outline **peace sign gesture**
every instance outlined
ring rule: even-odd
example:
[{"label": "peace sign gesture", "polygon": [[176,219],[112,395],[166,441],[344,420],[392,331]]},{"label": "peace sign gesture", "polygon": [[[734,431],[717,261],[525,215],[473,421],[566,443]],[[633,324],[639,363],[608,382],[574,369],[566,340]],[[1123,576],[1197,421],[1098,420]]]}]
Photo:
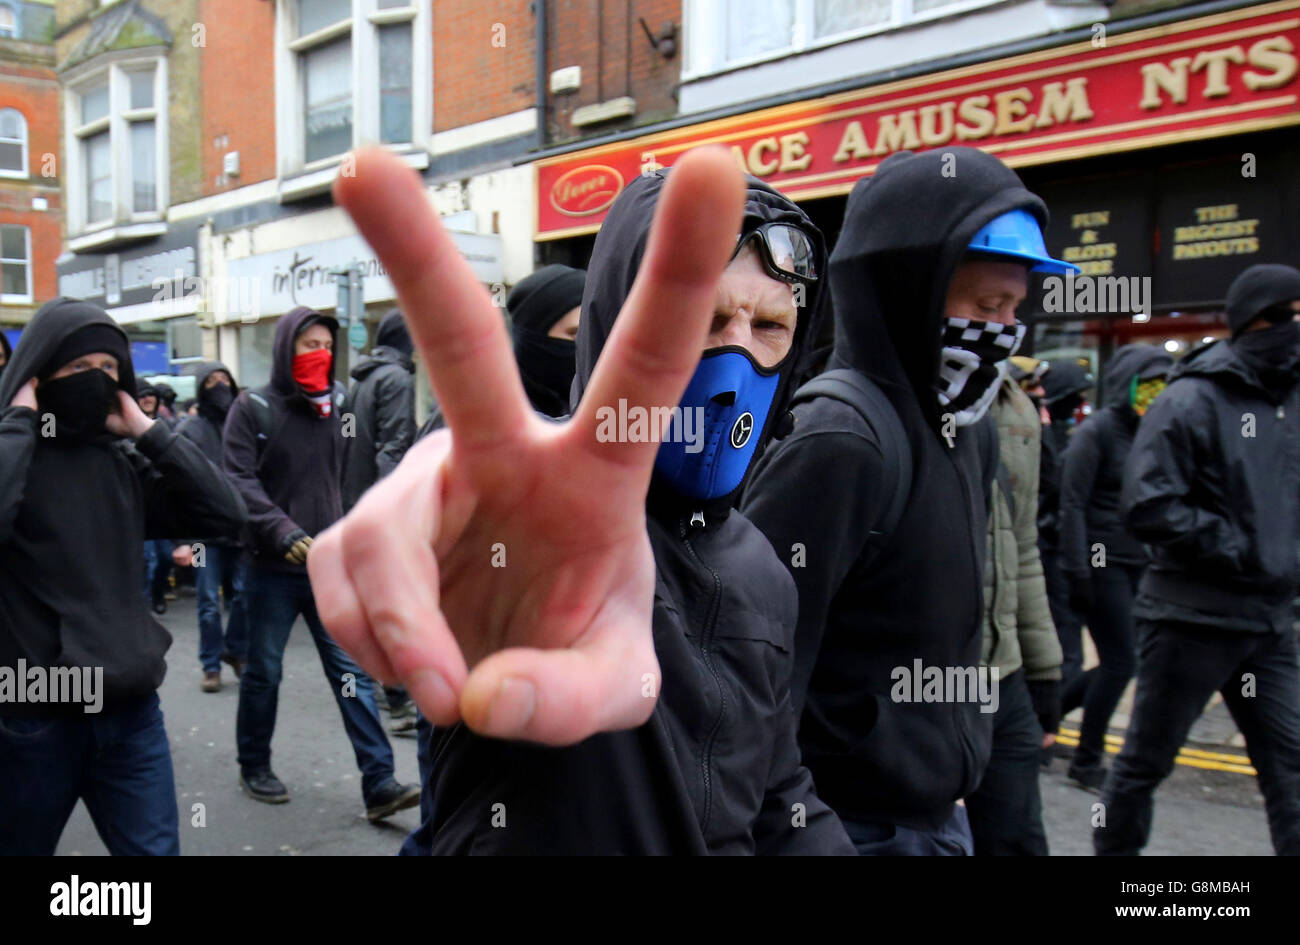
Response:
[{"label": "peace sign gesture", "polygon": [[685,154],[667,178],[639,273],[572,420],[558,425],[533,414],[521,384],[502,316],[440,225],[415,174],[394,157],[376,149],[357,154],[355,176],[338,179],[334,194],[386,266],[449,427],[416,444],[395,471],[371,489],[348,516],[319,536],[307,561],[319,612],[328,629],[368,672],[385,682],[401,681],[429,720],[443,726],[461,719],[481,734],[564,746],[598,732],[636,727],[649,717],[661,686],[651,627],[655,569],[643,511],[658,442],[600,442],[596,410],[626,400],[629,408],[676,406],[704,349],[719,279],[740,231],[745,187],[732,158],[718,147]]}]

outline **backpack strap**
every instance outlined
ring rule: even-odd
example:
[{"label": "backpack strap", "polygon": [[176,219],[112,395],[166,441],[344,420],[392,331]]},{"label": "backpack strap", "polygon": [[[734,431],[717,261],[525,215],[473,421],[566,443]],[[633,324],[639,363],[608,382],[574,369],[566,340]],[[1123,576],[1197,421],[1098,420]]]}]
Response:
[{"label": "backpack strap", "polygon": [[248,390],[248,400],[257,426],[257,453],[259,465],[267,447],[277,431],[275,427],[273,412],[266,387]]},{"label": "backpack strap", "polygon": [[884,511],[871,530],[864,545],[864,562],[870,562],[891,539],[906,507],[912,483],[913,469],[910,442],[893,405],[874,382],[856,370],[841,368],[827,371],[807,382],[794,393],[791,409],[799,404],[823,397],[839,401],[855,409],[873,432],[882,451],[883,465],[882,484],[889,498]]}]

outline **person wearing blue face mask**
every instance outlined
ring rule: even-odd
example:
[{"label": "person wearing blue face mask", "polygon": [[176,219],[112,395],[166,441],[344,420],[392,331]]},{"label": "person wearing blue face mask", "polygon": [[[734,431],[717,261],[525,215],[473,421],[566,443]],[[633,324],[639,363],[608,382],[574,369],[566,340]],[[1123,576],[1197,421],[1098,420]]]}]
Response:
[{"label": "person wearing blue face mask", "polygon": [[[743,183],[726,151],[702,148],[668,170],[639,175],[615,201],[594,244],[578,329],[571,419],[557,423],[536,416],[524,396],[500,319],[433,220],[410,221],[419,179],[379,155],[359,155],[356,180],[341,180],[337,193],[394,278],[431,375],[449,425],[418,443],[393,475],[375,486],[343,522],[320,537],[308,562],[325,621],[363,665],[382,678],[403,680],[435,727],[422,741],[422,826],[406,842],[403,853],[717,854],[854,852],[839,821],[818,798],[798,752],[788,690],[797,602],[793,580],[760,532],[732,507],[754,459],[785,413],[795,366],[808,347],[823,299],[824,245],[820,233],[791,201],[753,177]],[[445,252],[447,266],[420,265]]]}]

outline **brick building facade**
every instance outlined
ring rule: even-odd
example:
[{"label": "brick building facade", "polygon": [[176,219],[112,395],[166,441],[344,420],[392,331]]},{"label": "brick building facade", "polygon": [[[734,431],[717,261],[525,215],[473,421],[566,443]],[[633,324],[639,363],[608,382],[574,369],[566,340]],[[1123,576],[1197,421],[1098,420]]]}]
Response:
[{"label": "brick building facade", "polygon": [[61,249],[62,231],[59,88],[54,69],[54,50],[50,44],[53,22],[53,8],[43,3],[0,2],[0,328],[15,336],[18,327],[25,323],[39,306],[56,295],[55,263]]}]

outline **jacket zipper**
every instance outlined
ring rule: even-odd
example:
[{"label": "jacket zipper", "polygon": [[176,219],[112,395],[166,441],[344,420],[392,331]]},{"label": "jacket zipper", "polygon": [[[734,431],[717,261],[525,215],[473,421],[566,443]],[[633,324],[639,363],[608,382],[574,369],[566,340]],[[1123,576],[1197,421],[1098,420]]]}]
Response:
[{"label": "jacket zipper", "polygon": [[[709,608],[708,617],[700,639],[701,655],[714,680],[718,690],[720,701],[718,712],[704,747],[701,764],[705,795],[703,822],[701,826],[702,833],[706,833],[711,811],[711,779],[710,770],[712,749],[726,709],[725,691],[710,655],[709,648],[720,603],[721,583],[716,572],[701,559],[688,538],[686,522],[682,520],[679,525],[680,537],[694,560],[708,571],[714,582],[714,594]],[[704,528],[705,522],[702,511],[698,510],[691,515],[690,526]]]}]

